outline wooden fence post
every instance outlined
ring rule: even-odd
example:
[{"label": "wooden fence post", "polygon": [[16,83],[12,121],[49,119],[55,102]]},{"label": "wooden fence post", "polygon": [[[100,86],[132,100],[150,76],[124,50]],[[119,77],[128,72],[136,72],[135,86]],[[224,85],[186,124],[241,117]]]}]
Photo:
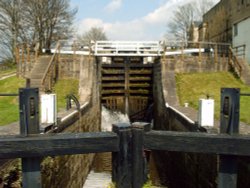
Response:
[{"label": "wooden fence post", "polygon": [[214,49],[214,62],[217,63],[218,63],[218,48],[217,44],[215,44]]},{"label": "wooden fence post", "polygon": [[133,153],[132,156],[132,187],[135,188],[142,188],[144,183],[146,182],[147,178],[146,154],[144,150],[144,132],[146,132],[150,131],[150,124],[148,123],[136,122],[132,124],[132,137],[133,135],[132,148]]},{"label": "wooden fence post", "polygon": [[[38,108],[39,100],[39,92],[38,88],[23,88],[19,90],[19,99],[20,121],[20,131],[21,135],[26,136],[30,134],[38,134],[40,133],[39,122],[39,116],[38,112],[39,112]],[[41,159],[39,158],[22,158],[22,173],[23,187],[26,188],[41,188],[41,178],[40,167]]]},{"label": "wooden fence post", "polygon": [[202,59],[201,48],[201,43],[199,43],[199,61],[200,63]]},{"label": "wooden fence post", "polygon": [[183,63],[184,59],[184,42],[182,42],[181,45],[181,60]]},{"label": "wooden fence post", "polygon": [[132,146],[132,139],[131,141],[132,136],[131,129],[131,125],[126,123],[119,123],[121,124],[117,124],[113,125],[113,132],[114,132],[118,135],[119,139],[119,151],[117,152],[113,152],[112,155],[112,180],[116,185],[117,188],[132,188],[132,176],[131,172],[132,168],[132,149],[131,144]]},{"label": "wooden fence post", "polygon": [[[221,93],[221,114],[220,129],[220,133],[234,134],[238,134],[239,132],[239,115],[240,93],[240,89],[230,88],[222,88]],[[236,188],[237,186],[237,156],[221,155],[220,156],[219,176],[218,187],[221,188]]]},{"label": "wooden fence post", "polygon": [[25,54],[24,50],[25,50],[24,44],[22,44],[22,48],[21,61],[20,65],[21,65],[20,70],[20,74],[23,78],[24,74],[24,68],[25,58]]},{"label": "wooden fence post", "polygon": [[27,67],[28,65],[27,69],[28,73],[31,69],[31,63],[30,52],[30,48],[27,44]]},{"label": "wooden fence post", "polygon": [[16,60],[16,70],[17,68],[16,76],[19,77],[19,73],[20,69],[19,71],[20,56],[20,49],[18,45],[16,48],[15,58]]}]

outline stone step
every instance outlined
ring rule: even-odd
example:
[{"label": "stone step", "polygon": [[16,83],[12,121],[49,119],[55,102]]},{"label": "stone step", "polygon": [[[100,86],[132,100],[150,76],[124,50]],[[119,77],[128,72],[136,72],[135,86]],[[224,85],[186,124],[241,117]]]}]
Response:
[{"label": "stone step", "polygon": [[38,61],[34,66],[30,74],[31,83],[31,87],[37,87],[41,89],[43,87],[41,81],[42,83],[42,79],[44,76],[45,72],[47,69],[51,60],[51,56],[40,56]]},{"label": "stone step", "polygon": [[42,79],[44,74],[43,73],[39,73],[35,74],[34,73],[30,75],[30,78],[33,79]]},{"label": "stone step", "polygon": [[31,84],[30,82],[31,87],[41,87],[41,79],[31,79]]}]

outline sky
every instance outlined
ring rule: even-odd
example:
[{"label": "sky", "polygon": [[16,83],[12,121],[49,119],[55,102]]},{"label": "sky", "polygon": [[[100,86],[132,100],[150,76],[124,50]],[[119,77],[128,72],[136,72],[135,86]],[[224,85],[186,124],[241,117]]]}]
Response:
[{"label": "sky", "polygon": [[[177,7],[186,3],[192,0],[71,0],[71,6],[78,8],[78,12],[76,16],[75,27],[77,34],[82,34],[87,31],[92,27],[101,27],[106,34],[109,40],[143,40],[147,41],[152,40],[162,40],[165,35],[167,31],[167,26],[173,16],[173,12]],[[216,4],[220,0],[214,0]],[[196,0],[201,1],[203,0]]]}]

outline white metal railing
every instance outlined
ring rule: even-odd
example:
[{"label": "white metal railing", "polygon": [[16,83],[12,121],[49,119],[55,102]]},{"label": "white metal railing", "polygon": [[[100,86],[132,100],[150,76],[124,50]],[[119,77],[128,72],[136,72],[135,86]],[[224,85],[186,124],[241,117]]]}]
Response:
[{"label": "white metal railing", "polygon": [[95,53],[93,53],[97,56],[159,56],[162,51],[162,48],[159,42],[160,41],[96,41],[94,49]]},{"label": "white metal railing", "polygon": [[[189,42],[185,43],[178,41],[168,41],[167,43],[160,41],[97,41],[90,46],[85,46],[76,42],[69,43],[62,43],[59,54],[75,54],[86,55],[103,56],[101,57],[110,56],[140,56],[144,57],[167,56],[171,56],[187,54],[215,53],[215,49],[221,53],[225,47],[226,51],[229,45],[225,43],[197,42],[198,43]],[[55,53],[55,49],[52,48],[50,52]],[[220,48],[220,50],[217,49]]]}]

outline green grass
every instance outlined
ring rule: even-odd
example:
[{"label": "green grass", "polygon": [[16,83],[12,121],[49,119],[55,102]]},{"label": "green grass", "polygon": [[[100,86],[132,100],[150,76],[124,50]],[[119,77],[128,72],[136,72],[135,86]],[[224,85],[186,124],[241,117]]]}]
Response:
[{"label": "green grass", "polygon": [[[231,73],[225,72],[221,72],[219,73],[205,73],[183,74],[177,74],[176,77],[177,87],[180,104],[183,105],[186,101],[192,108],[198,109],[198,102],[200,98],[204,98],[208,95],[215,100],[215,117],[219,120],[220,104],[220,90],[222,87],[229,88],[240,88],[242,93],[250,93],[250,87],[243,84],[240,80],[235,78]],[[250,124],[250,97],[241,97],[240,106],[240,120],[249,124]]]},{"label": "green grass", "polygon": [[[8,124],[13,122],[18,121],[19,117],[19,113],[18,104],[19,104],[18,97],[0,97],[0,126]],[[25,83],[25,81],[26,80],[15,77],[12,77],[4,80],[0,80],[0,93],[18,93],[18,89],[21,87],[24,87]]]},{"label": "green grass", "polygon": [[[18,97],[0,97],[0,126],[15,122],[19,120],[19,114],[18,103],[19,105]],[[54,87],[54,91],[57,95],[57,102],[58,110],[59,110],[66,107],[66,95],[71,94],[73,94],[78,97],[78,89],[79,81],[76,79],[63,79],[59,81],[58,82]],[[18,93],[18,89],[25,86],[25,80],[23,79],[18,78],[14,76],[14,77],[9,78],[4,80],[0,80],[0,93]]]},{"label": "green grass", "polygon": [[79,82],[77,79],[61,79],[56,83],[54,89],[53,87],[53,92],[55,92],[57,96],[57,106],[58,112],[61,109],[65,109],[66,107],[66,96],[69,94],[73,94],[78,98],[79,98],[78,94]]}]

